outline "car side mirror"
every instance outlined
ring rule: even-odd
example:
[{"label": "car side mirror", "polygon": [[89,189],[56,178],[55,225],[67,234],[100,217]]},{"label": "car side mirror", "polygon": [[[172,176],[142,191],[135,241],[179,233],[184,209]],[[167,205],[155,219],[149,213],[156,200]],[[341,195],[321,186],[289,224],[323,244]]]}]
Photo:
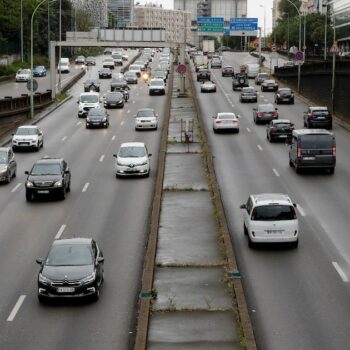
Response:
[{"label": "car side mirror", "polygon": [[113,157],[117,158],[117,154],[113,154]]},{"label": "car side mirror", "polygon": [[69,174],[70,172],[69,168],[68,170],[67,168],[64,172],[65,174]]},{"label": "car side mirror", "polygon": [[42,265],[42,264],[44,260],[43,258],[37,258],[36,261],[37,264]]},{"label": "car side mirror", "polygon": [[79,100],[75,101],[78,103],[76,104],[79,104]]},{"label": "car side mirror", "polygon": [[149,153],[148,156],[151,157],[152,155],[152,153]]},{"label": "car side mirror", "polygon": [[246,204],[242,204],[241,206],[240,204],[240,209],[246,209]]},{"label": "car side mirror", "polygon": [[26,174],[24,175],[29,175],[29,172],[27,171],[23,172]]},{"label": "car side mirror", "polygon": [[11,133],[13,137],[15,134],[14,132]]},{"label": "car side mirror", "polygon": [[254,111],[258,110],[256,109],[258,108],[253,108]]},{"label": "car side mirror", "polygon": [[297,208],[297,204],[295,203],[293,203],[293,205],[296,209]]},{"label": "car side mirror", "polygon": [[278,108],[275,108],[275,110],[278,110]]},{"label": "car side mirror", "polygon": [[242,117],[239,115],[236,116],[238,120],[239,119]]},{"label": "car side mirror", "polygon": [[159,115],[158,114],[155,115],[158,119]]}]

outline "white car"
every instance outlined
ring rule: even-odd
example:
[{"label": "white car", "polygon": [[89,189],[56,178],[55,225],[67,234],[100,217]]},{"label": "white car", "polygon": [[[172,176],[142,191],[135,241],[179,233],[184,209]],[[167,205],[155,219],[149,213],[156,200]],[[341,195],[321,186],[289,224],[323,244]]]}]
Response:
[{"label": "white car", "polygon": [[275,193],[251,194],[246,203],[241,205],[240,208],[244,210],[243,214],[244,226],[244,232],[248,237],[249,247],[253,247],[255,243],[289,243],[296,247],[298,246],[298,241],[299,227],[295,209],[296,205],[292,201],[288,195]]},{"label": "white car", "polygon": [[216,92],[216,84],[214,82],[210,81],[204,81],[203,83],[202,81],[201,88],[201,92]]},{"label": "white car", "polygon": [[69,73],[70,71],[70,67],[69,63],[65,62],[60,62],[57,67],[57,73],[61,72],[62,73]]},{"label": "white car", "polygon": [[165,95],[165,84],[163,79],[159,79],[155,78],[156,79],[151,79],[148,85],[149,85],[149,95],[153,95],[156,94],[161,95]]},{"label": "white car", "polygon": [[29,148],[33,148],[37,151],[39,151],[40,147],[43,147],[43,133],[41,129],[37,126],[33,125],[29,125],[27,126],[22,126],[18,127],[15,133],[13,133],[12,142],[12,148],[15,152],[15,150]]},{"label": "white car", "polygon": [[16,78],[15,76],[16,82],[26,82],[30,80],[31,76],[31,70],[29,69],[19,69],[16,74]]},{"label": "white car", "polygon": [[149,154],[147,148],[145,144],[141,142],[130,142],[121,144],[118,153],[113,155],[116,158],[115,163],[115,171],[116,177],[129,176],[143,176],[148,177],[150,173],[150,162],[149,157],[153,154]]},{"label": "white car", "polygon": [[112,58],[104,58],[103,62],[102,64],[103,68],[107,68],[114,69],[115,65],[114,59]]},{"label": "white car", "polygon": [[135,116],[135,130],[148,129],[152,129],[156,130],[158,126],[158,114],[155,113],[154,109],[148,108],[143,108],[145,109],[140,109],[138,110],[136,115]]},{"label": "white car", "polygon": [[100,108],[100,103],[101,101],[100,96],[98,92],[84,92],[86,93],[81,93],[79,99],[77,100],[78,106],[79,104],[78,111],[78,117],[86,117],[90,109],[95,108]]},{"label": "white car", "polygon": [[128,71],[135,72],[135,74],[138,76],[136,77],[141,77],[141,67],[140,65],[132,64],[131,66],[130,64]]},{"label": "white car", "polygon": [[235,115],[235,113],[229,112],[224,112],[220,113],[217,113],[216,116],[213,116],[213,130],[215,134],[219,131],[233,131],[237,133],[239,132],[239,120],[240,116],[239,115]]}]

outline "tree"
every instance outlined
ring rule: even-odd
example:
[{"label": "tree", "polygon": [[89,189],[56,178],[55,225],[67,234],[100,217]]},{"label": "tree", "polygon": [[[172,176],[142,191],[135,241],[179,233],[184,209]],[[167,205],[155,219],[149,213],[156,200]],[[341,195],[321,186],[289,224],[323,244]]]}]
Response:
[{"label": "tree", "polygon": [[[298,9],[299,10],[301,5],[301,1],[299,0],[293,0],[287,1],[289,0],[280,0],[279,4],[278,5],[278,9],[281,14],[286,13],[284,14],[289,14],[290,17],[293,17],[298,16],[298,13],[295,7],[296,6]],[[290,2],[290,1],[296,5],[294,7]]]}]

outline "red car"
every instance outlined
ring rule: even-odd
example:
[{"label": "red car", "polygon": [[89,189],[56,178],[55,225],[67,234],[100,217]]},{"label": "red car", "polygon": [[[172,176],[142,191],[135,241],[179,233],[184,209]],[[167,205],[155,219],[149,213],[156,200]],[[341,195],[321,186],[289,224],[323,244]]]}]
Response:
[{"label": "red car", "polygon": [[278,83],[277,84],[275,80],[265,80],[261,85],[261,91],[277,91],[279,86]]}]

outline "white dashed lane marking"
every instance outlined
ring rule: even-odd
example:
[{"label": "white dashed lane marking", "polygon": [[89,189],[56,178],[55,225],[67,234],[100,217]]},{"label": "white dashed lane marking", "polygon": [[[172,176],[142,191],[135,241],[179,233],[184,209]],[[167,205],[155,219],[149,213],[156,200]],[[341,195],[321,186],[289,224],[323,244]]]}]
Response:
[{"label": "white dashed lane marking", "polygon": [[82,122],[81,121],[77,122],[76,126],[77,125],[78,126],[82,124]]},{"label": "white dashed lane marking", "polygon": [[87,182],[84,186],[82,190],[82,192],[86,192],[88,187],[89,187],[89,183]]},{"label": "white dashed lane marking", "polygon": [[65,141],[67,138],[67,136],[64,136],[62,139],[62,141]]},{"label": "white dashed lane marking", "polygon": [[112,138],[112,141],[114,141],[116,137],[115,134]]},{"label": "white dashed lane marking", "polygon": [[125,124],[124,123],[124,121],[121,121],[121,125]]},{"label": "white dashed lane marking", "polygon": [[21,183],[18,183],[11,191],[12,193],[16,191],[21,185]]},{"label": "white dashed lane marking", "polygon": [[251,129],[247,127],[246,129],[249,134],[251,131]]},{"label": "white dashed lane marking", "polygon": [[62,234],[66,227],[66,226],[65,224],[61,226],[55,237],[56,240],[60,238]]},{"label": "white dashed lane marking", "polygon": [[101,155],[100,160],[99,158],[99,162],[103,162],[105,155]]},{"label": "white dashed lane marking", "polygon": [[16,303],[7,319],[8,322],[12,322],[14,319],[20,308],[24,301],[26,297],[26,295],[21,295]]},{"label": "white dashed lane marking", "polygon": [[280,176],[276,169],[275,168],[272,169],[274,173],[277,177],[281,177]]},{"label": "white dashed lane marking", "polygon": [[349,282],[349,279],[341,268],[337,262],[332,262],[332,264],[340,276],[344,283],[345,282]]},{"label": "white dashed lane marking", "polygon": [[258,143],[257,148],[261,151],[263,151],[263,149]]}]

